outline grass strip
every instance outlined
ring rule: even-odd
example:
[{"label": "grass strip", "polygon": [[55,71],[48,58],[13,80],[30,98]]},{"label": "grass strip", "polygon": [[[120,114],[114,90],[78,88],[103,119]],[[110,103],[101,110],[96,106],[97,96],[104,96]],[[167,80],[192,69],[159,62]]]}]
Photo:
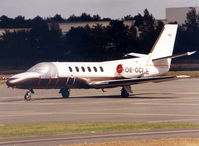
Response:
[{"label": "grass strip", "polygon": [[3,80],[3,77],[11,77],[13,75],[0,75],[0,84],[5,84],[6,82],[6,80]]},{"label": "grass strip", "polygon": [[113,123],[109,122],[105,123],[103,122],[101,123],[95,122],[52,122],[50,123],[44,123],[24,124],[10,124],[0,125],[0,136],[1,138],[6,137],[10,137],[31,136],[52,135],[62,134],[83,133],[105,132],[116,131],[130,131],[134,130],[155,129],[166,129],[187,128],[199,128],[199,123],[178,123],[173,122],[153,123]]},{"label": "grass strip", "polygon": [[166,73],[159,76],[172,76],[183,75],[187,75],[193,78],[198,78],[199,76],[199,71],[170,71]]},{"label": "grass strip", "polygon": [[[71,146],[198,146],[199,144],[199,138],[169,138],[165,139],[151,140],[140,140],[128,141],[114,142],[98,143],[92,143],[76,144],[70,144],[70,145]],[[69,145],[60,145],[61,146],[69,146]]]}]

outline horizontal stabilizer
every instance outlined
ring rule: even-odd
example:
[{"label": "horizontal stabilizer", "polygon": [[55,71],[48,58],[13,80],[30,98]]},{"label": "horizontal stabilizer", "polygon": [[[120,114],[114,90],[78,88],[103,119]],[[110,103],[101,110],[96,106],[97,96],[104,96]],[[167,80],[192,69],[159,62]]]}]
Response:
[{"label": "horizontal stabilizer", "polygon": [[195,51],[191,51],[193,52],[189,52],[177,55],[170,56],[158,58],[151,60],[154,61],[158,61],[168,59],[178,58],[179,57],[192,55],[193,54],[197,52]]},{"label": "horizontal stabilizer", "polygon": [[142,57],[146,57],[147,55],[146,54],[134,53],[127,53],[129,54],[125,54],[125,56],[132,56],[140,58]]}]

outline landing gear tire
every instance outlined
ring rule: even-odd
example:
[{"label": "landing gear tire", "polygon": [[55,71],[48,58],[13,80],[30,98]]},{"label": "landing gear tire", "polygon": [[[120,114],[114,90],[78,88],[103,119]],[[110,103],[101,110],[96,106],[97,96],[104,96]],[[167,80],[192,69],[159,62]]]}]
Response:
[{"label": "landing gear tire", "polygon": [[28,90],[25,94],[24,98],[26,101],[30,101],[31,99],[31,92],[29,91]]},{"label": "landing gear tire", "polygon": [[31,99],[31,94],[35,94],[34,93],[33,89],[28,89],[30,90],[26,92],[24,96],[24,98],[26,101],[30,101]]},{"label": "landing gear tire", "polygon": [[69,98],[70,92],[70,90],[68,89],[60,89],[59,93],[61,93],[62,97],[65,98]]},{"label": "landing gear tire", "polygon": [[61,93],[63,98],[69,98],[69,92],[63,92]]},{"label": "landing gear tire", "polygon": [[129,93],[127,92],[125,88],[122,88],[121,93],[121,97],[127,98],[128,96],[129,98]]}]

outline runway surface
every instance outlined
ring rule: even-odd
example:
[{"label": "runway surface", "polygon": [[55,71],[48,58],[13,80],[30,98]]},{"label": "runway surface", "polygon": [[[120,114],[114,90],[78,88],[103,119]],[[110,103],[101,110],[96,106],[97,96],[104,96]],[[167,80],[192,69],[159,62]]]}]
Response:
[{"label": "runway surface", "polygon": [[[120,88],[108,89],[104,93],[100,90],[71,90],[71,97],[67,99],[62,99],[58,92],[60,90],[35,90],[36,94],[32,95],[32,101],[24,101],[23,97],[25,93],[25,90],[14,89],[8,88],[4,85],[0,85],[0,125],[8,123],[28,123],[64,121],[65,122],[169,122],[199,122],[199,78],[192,78],[160,83],[149,83],[132,86],[135,94],[127,98],[120,98]],[[13,145],[11,144],[20,145],[48,145],[53,144],[53,145],[69,143],[96,142],[142,139],[177,137],[199,137],[199,129],[171,129],[169,130],[157,130],[126,132],[118,132],[98,134],[93,133],[91,134],[47,136],[41,137],[28,137],[4,139],[0,139],[0,145]]]},{"label": "runway surface", "polygon": [[24,123],[47,122],[61,121],[96,122],[163,122],[167,121],[176,122],[199,122],[199,79],[184,79],[182,80],[178,80],[161,83],[149,83],[133,86],[134,93],[135,94],[128,98],[122,98],[119,96],[120,92],[120,88],[108,89],[104,93],[100,90],[71,90],[71,98],[66,99],[62,99],[58,92],[60,90],[35,90],[36,94],[32,95],[32,101],[24,101],[23,97],[25,92],[26,91],[22,90],[8,88],[4,85],[0,86],[0,124],[9,123]]}]

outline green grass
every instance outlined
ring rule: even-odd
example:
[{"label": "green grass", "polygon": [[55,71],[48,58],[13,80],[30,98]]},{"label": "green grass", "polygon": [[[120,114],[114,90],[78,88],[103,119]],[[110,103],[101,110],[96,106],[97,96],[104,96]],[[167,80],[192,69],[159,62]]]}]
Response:
[{"label": "green grass", "polygon": [[134,130],[155,129],[163,129],[190,128],[199,128],[199,123],[177,123],[173,122],[155,123],[102,123],[86,122],[82,123],[76,122],[55,122],[53,123],[45,123],[25,124],[10,124],[0,125],[0,137],[11,137],[30,136],[51,135],[62,134],[83,133],[105,132],[116,131],[124,131]]},{"label": "green grass", "polygon": [[187,75],[193,78],[198,78],[199,76],[199,71],[168,71],[170,72],[160,75],[161,76],[170,76],[183,75]]},{"label": "green grass", "polygon": [[0,84],[5,84],[7,82],[4,80],[0,80]]},{"label": "green grass", "polygon": [[12,74],[8,75],[0,75],[0,84],[5,84],[6,82],[6,80],[1,79],[4,77],[10,77],[14,75]]}]

